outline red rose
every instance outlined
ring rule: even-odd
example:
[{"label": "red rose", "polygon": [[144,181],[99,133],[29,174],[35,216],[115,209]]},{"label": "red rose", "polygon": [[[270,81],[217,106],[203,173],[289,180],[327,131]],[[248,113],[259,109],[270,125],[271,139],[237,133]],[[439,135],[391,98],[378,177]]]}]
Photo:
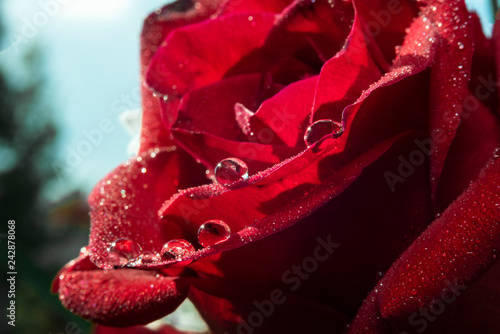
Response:
[{"label": "red rose", "polygon": [[498,28],[492,41],[483,37],[477,16],[466,11],[463,1],[365,1],[214,0],[210,1],[178,1],[147,17],[142,36],[143,116],[140,155],[115,169],[95,187],[89,198],[92,222],[89,246],[61,271],[54,285],[64,306],[82,317],[104,325],[120,327],[145,324],[170,313],[187,297],[194,303],[214,333],[338,333],[348,329],[349,333],[443,333],[443,327],[454,333],[498,332],[500,266],[493,267],[500,242],[500,135],[498,107]]}]

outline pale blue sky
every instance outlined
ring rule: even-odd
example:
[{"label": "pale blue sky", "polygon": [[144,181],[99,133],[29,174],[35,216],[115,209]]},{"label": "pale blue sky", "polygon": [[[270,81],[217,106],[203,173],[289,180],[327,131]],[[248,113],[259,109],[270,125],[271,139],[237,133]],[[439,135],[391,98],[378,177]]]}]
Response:
[{"label": "pale blue sky", "polygon": [[[58,143],[58,164],[68,167],[68,156],[73,165],[62,181],[56,183],[51,190],[52,195],[60,194],[72,188],[79,187],[88,192],[96,182],[116,166],[128,158],[126,151],[130,138],[118,120],[118,114],[114,109],[121,109],[139,107],[139,101],[134,97],[138,87],[139,34],[144,16],[167,2],[164,0],[4,0],[3,14],[7,17],[11,33],[16,35],[28,33],[29,37],[24,45],[19,44],[1,53],[0,58],[2,65],[13,68],[20,51],[29,44],[38,43],[45,54],[52,104],[56,109],[55,118],[58,122],[61,131]],[[487,30],[491,30],[492,22],[488,0],[470,0],[467,5],[476,9],[483,18],[483,25]],[[95,134],[97,130],[101,131],[102,137],[95,135],[93,143],[86,138],[85,132]],[[30,23],[38,25],[29,30]],[[79,152],[84,152],[87,156],[82,156]]]},{"label": "pale blue sky", "polygon": [[[4,9],[2,13],[7,17],[11,33],[15,35],[29,35],[24,44],[16,44],[0,54],[0,62],[12,69],[23,48],[36,43],[41,46],[45,59],[51,101],[56,110],[55,120],[59,123],[60,133],[58,144],[58,166],[64,168],[67,172],[61,181],[55,183],[50,192],[60,193],[79,186],[87,193],[96,182],[121,162],[128,158],[126,151],[130,138],[118,120],[118,110],[140,107],[136,92],[139,86],[138,74],[139,62],[139,36],[142,22],[146,14],[165,4],[165,0],[41,0],[4,0]],[[94,134],[93,143],[87,139],[85,132]],[[96,133],[97,129],[103,134],[102,139]]]}]

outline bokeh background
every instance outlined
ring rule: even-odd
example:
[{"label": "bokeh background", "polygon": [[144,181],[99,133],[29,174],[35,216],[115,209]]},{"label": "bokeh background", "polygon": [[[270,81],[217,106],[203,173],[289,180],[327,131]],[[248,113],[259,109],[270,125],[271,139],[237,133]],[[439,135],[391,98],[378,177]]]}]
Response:
[{"label": "bokeh background", "polygon": [[[116,166],[130,157],[134,150],[134,136],[138,130],[136,125],[140,116],[139,79],[139,35],[144,16],[169,1],[162,0],[0,0],[0,252],[2,276],[6,280],[7,264],[7,220],[16,220],[16,267],[17,271],[16,292],[16,328],[9,327],[3,311],[0,321],[0,333],[30,333],[67,334],[90,333],[91,327],[89,323],[73,315],[62,307],[57,297],[49,293],[52,279],[66,262],[77,256],[80,248],[88,243],[89,223],[86,198],[95,183]],[[490,36],[494,19],[491,0],[469,0],[467,5],[481,15],[484,30]],[[1,283],[0,307],[6,311],[6,284]]]}]

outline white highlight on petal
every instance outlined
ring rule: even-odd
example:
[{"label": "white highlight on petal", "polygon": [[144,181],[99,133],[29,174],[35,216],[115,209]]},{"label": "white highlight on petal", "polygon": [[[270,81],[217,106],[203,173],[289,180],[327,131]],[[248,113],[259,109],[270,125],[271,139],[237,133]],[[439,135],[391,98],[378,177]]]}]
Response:
[{"label": "white highlight on petal", "polygon": [[130,142],[127,148],[127,154],[131,156],[137,155],[139,150],[140,144],[140,136],[142,116],[142,109],[135,109],[133,110],[128,110],[124,112],[119,115],[119,122],[123,125],[125,130],[133,137]]},{"label": "white highlight on petal", "polygon": [[192,302],[187,299],[177,308],[176,311],[160,320],[154,322],[147,325],[146,327],[153,330],[157,330],[166,324],[172,325],[181,331],[193,331],[203,333],[207,333],[209,330],[208,326],[199,313],[196,309]]}]

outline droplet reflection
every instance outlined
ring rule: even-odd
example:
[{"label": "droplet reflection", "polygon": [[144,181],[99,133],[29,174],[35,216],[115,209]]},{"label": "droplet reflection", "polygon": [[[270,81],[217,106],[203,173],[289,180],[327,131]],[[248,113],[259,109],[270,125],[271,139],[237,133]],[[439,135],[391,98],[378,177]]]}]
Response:
[{"label": "droplet reflection", "polygon": [[211,220],[213,221],[208,221],[201,225],[198,231],[198,240],[201,246],[206,247],[210,246],[226,241],[230,237],[231,233],[229,226],[221,220]]},{"label": "droplet reflection", "polygon": [[193,245],[187,241],[183,239],[173,239],[166,243],[162,248],[161,253],[160,253],[163,259],[168,260],[179,259],[191,253],[195,252],[195,249]]},{"label": "droplet reflection", "polygon": [[344,130],[341,124],[330,120],[319,120],[310,125],[306,131],[304,136],[304,140],[307,146],[310,147],[322,138],[328,135],[332,135],[334,139],[338,137],[343,133]]},{"label": "droplet reflection", "polygon": [[215,176],[216,180],[219,184],[223,185],[239,181],[248,179],[248,168],[245,162],[239,159],[235,158],[229,158],[225,159],[218,163],[215,169]]},{"label": "droplet reflection", "polygon": [[123,266],[132,261],[136,259],[141,255],[142,249],[140,245],[132,240],[128,238],[119,238],[112,243],[107,250],[108,252],[109,260],[113,266]]}]

